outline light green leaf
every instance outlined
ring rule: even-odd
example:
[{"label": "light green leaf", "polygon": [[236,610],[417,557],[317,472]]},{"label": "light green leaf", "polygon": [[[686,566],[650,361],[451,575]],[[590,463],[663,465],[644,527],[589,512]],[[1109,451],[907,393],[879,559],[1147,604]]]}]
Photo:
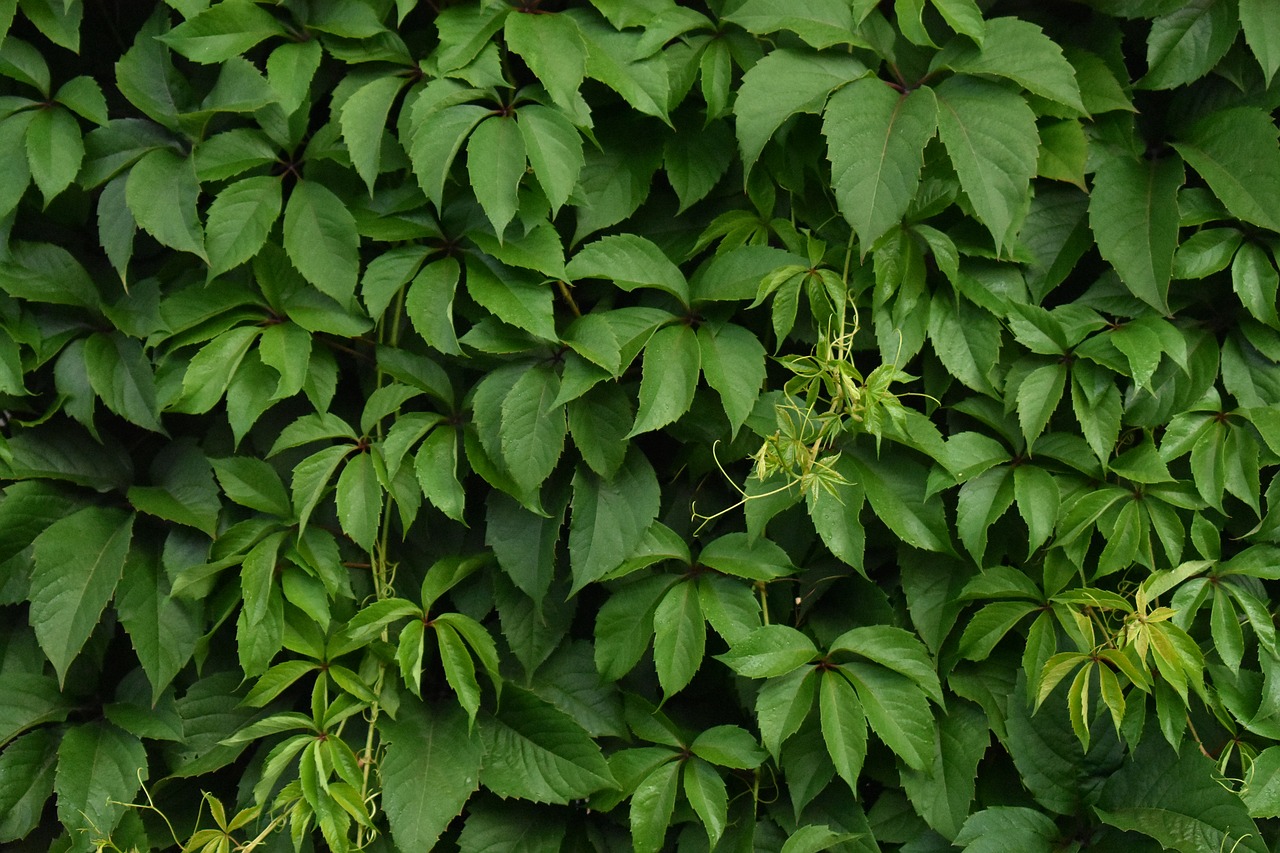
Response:
[{"label": "light green leaf", "polygon": [[938,105],[932,89],[923,86],[905,94],[898,92],[878,78],[862,78],[842,88],[829,99],[824,114],[823,128],[827,142],[837,203],[857,234],[863,255],[886,232],[901,221],[916,194],[925,146],[937,131]]},{"label": "light green leaf", "polygon": [[560,378],[547,367],[539,365],[525,371],[508,392],[502,403],[500,432],[502,456],[512,477],[523,490],[530,491],[541,485],[554,469],[563,451],[567,428],[564,406],[554,404],[560,389]]},{"label": "light green leaf", "polygon": [[1241,790],[1240,795],[1248,807],[1251,816],[1257,818],[1268,818],[1280,816],[1280,747],[1272,746],[1262,751],[1251,764],[1249,773]]},{"label": "light green leaf", "polygon": [[171,406],[172,410],[192,414],[197,414],[209,411],[224,395],[231,380],[253,341],[261,332],[260,327],[242,326],[224,332],[203,347],[192,359],[183,377],[181,398]]},{"label": "light green leaf", "polygon": [[480,726],[485,748],[485,762],[480,777],[486,787],[501,797],[518,797],[532,801],[564,804],[587,796],[598,790],[615,787],[615,781],[599,748],[590,737],[573,719],[528,691],[515,685],[506,685],[498,712],[480,716]]},{"label": "light green leaf", "polygon": [[557,340],[552,289],[544,283],[536,283],[518,274],[508,272],[502,275],[483,261],[468,256],[466,263],[466,285],[468,292],[475,301],[505,322],[549,341]]},{"label": "light green leaf", "polygon": [[352,93],[343,103],[340,114],[342,132],[354,167],[372,194],[375,181],[380,171],[382,142],[388,115],[396,97],[407,82],[407,78],[399,76],[388,76],[373,79]]},{"label": "light green leaf", "polygon": [[205,241],[211,277],[215,277],[251,259],[263,245],[280,213],[282,202],[280,178],[256,175],[230,184],[220,192],[209,207],[206,223]]},{"label": "light green leaf", "polygon": [[749,173],[769,139],[788,118],[798,113],[821,113],[831,91],[868,73],[862,63],[848,56],[824,55],[784,48],[772,51],[744,73],[734,104],[735,126],[745,172]]},{"label": "light green leaf", "polygon": [[32,623],[37,640],[57,672],[60,683],[64,680],[68,669],[93,631],[121,576],[132,536],[133,515],[114,508],[89,506],[54,522],[34,540],[34,564],[31,572],[29,597]]},{"label": "light green leaf", "polygon": [[151,150],[141,157],[129,173],[125,194],[127,204],[137,224],[163,245],[204,258],[204,237],[196,212],[199,188],[191,159],[182,157],[169,148]]},{"label": "light green leaf", "polygon": [[26,137],[27,157],[31,175],[44,198],[46,206],[73,182],[79,172],[84,155],[84,146],[79,124],[68,110],[51,107],[37,110],[28,127]]},{"label": "light green leaf", "polygon": [[466,139],[478,124],[491,116],[491,110],[484,106],[469,104],[457,104],[433,113],[415,130],[409,152],[415,174],[423,191],[437,208],[442,205],[444,186],[453,162]]},{"label": "light green leaf", "polygon": [[323,51],[319,40],[311,39],[303,42],[287,42],[276,47],[266,60],[267,80],[269,85],[276,94],[278,102],[284,114],[292,115],[308,97],[312,81],[322,59]]},{"label": "light green leaf", "polygon": [[680,691],[692,680],[703,660],[706,640],[706,625],[700,605],[697,584],[687,581],[674,585],[658,603],[654,616],[654,660],[660,685],[666,698]]},{"label": "light green leaf", "polygon": [[689,302],[689,287],[684,275],[657,245],[645,238],[632,234],[621,234],[602,238],[581,249],[566,266],[566,275],[572,280],[598,278],[610,281],[623,290],[629,291],[639,288],[653,288],[669,293],[686,306]]},{"label": "light green leaf", "polygon": [[[447,703],[421,704],[412,700],[402,704],[394,720],[379,718],[379,727],[388,745],[379,767],[383,782],[382,802],[396,846],[405,850],[427,850],[433,848],[440,835],[461,811],[473,792],[477,790],[484,756],[479,739],[469,732],[465,716],[460,709]],[[425,774],[432,780],[430,785],[420,784]]]},{"label": "light green leaf", "polygon": [[749,678],[769,678],[790,673],[817,657],[819,653],[812,640],[796,629],[784,625],[770,624],[757,629],[739,642],[733,644],[728,651],[715,657],[739,675]]},{"label": "light green leaf", "polygon": [[1239,20],[1235,0],[1188,0],[1173,11],[1154,19],[1147,41],[1148,73],[1138,82],[1141,87],[1151,89],[1172,89],[1198,79],[1210,72],[1231,47],[1239,31]]},{"label": "light green leaf", "polygon": [[68,729],[59,746],[54,788],[57,795],[58,819],[68,831],[88,837],[109,837],[148,775],[146,750],[138,738],[104,722],[78,724]]},{"label": "light green leaf", "polygon": [[274,35],[285,35],[285,29],[269,12],[254,3],[234,0],[213,5],[162,36],[159,40],[187,58],[203,63],[217,63],[242,54],[263,40]]},{"label": "light green leaf", "polygon": [[968,36],[980,47],[982,47],[987,30],[981,11],[974,0],[933,0],[932,4],[956,33]]},{"label": "light green leaf", "polygon": [[836,771],[854,792],[867,754],[867,720],[858,694],[840,670],[834,669],[821,672],[819,691],[820,722],[823,740]]},{"label": "light green leaf", "polygon": [[[581,30],[571,15],[551,13],[539,9],[540,13],[526,14],[508,14],[505,19],[504,34],[508,48],[520,56],[547,90],[553,101],[579,124],[585,123],[589,116],[589,109],[579,92],[586,70],[587,47]],[[521,120],[528,107],[521,107]],[[548,198],[553,198],[549,190]]]},{"label": "light green leaf", "polygon": [[323,184],[315,181],[299,181],[293,188],[285,208],[283,227],[283,244],[291,262],[304,277],[323,293],[345,307],[353,299],[359,272],[358,250],[360,241],[355,221],[346,204]]},{"label": "light green leaf", "polygon": [[516,212],[518,186],[526,170],[525,144],[515,119],[504,116],[496,116],[480,123],[467,141],[467,166],[472,190],[500,239]]},{"label": "light green leaf", "polygon": [[688,411],[692,403],[701,363],[700,350],[697,335],[691,327],[684,325],[671,325],[658,330],[649,341],[644,352],[639,408],[636,420],[627,438],[662,427],[676,420]]},{"label": "light green leaf", "polygon": [[1252,107],[1236,107],[1208,114],[1194,125],[1185,139],[1174,143],[1174,147],[1201,176],[1232,214],[1248,222],[1273,231],[1280,231],[1280,215],[1272,202],[1280,191],[1280,147],[1277,143],[1277,129],[1270,116],[1260,109]]},{"label": "light green leaf", "polygon": [[967,74],[1000,76],[1013,81],[1032,93],[1064,105],[1082,114],[1086,112],[1074,68],[1064,57],[1059,46],[1033,23],[1013,17],[999,17],[985,21],[985,34],[978,43],[968,37],[951,39],[931,62],[931,69],[946,68]]},{"label": "light green leaf", "polygon": [[1273,13],[1275,8],[1265,0],[1239,0],[1239,14],[1245,40],[1254,54],[1262,68],[1265,82],[1269,85],[1280,66],[1280,21]]},{"label": "light green leaf", "polygon": [[[568,200],[576,185],[585,161],[582,140],[574,126],[559,111],[536,104],[521,106],[517,114],[517,124],[531,168],[551,206],[551,212],[553,217]],[[507,20],[536,17],[540,19],[564,17],[559,15],[547,16],[510,15]]]},{"label": "light green leaf", "polygon": [[962,187],[973,206],[977,217],[991,230],[998,252],[1011,243],[1011,230],[1022,218],[1030,180],[1036,172],[1038,144],[1035,116],[1024,99],[998,84],[979,78],[957,75],[946,80],[935,89],[939,107],[939,134],[954,165]]}]

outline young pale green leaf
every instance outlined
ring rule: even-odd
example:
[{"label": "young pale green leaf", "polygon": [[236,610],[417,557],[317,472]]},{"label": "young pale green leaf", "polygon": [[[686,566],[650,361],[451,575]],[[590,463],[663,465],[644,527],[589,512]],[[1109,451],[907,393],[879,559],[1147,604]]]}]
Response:
[{"label": "young pale green leaf", "polygon": [[399,76],[387,76],[373,79],[352,93],[341,106],[340,119],[342,132],[354,167],[372,194],[375,180],[380,171],[382,142],[387,119],[395,99],[407,82],[407,78]]},{"label": "young pale green leaf", "polygon": [[1003,250],[1011,241],[1011,228],[1017,225],[1024,214],[1030,180],[1035,175],[1039,144],[1034,114],[1023,98],[996,83],[968,75],[957,75],[946,80],[935,89],[939,113],[939,135],[953,163],[961,185],[979,219],[991,232],[998,251]]},{"label": "young pale green leaf", "polygon": [[1005,806],[996,806],[976,812],[969,816],[954,840],[955,844],[964,847],[966,853],[1050,853],[1055,850],[1060,833],[1053,821],[1048,815],[1030,808]]},{"label": "young pale green leaf", "polygon": [[[551,212],[553,217],[568,200],[578,182],[578,178],[585,162],[581,137],[575,127],[557,110],[536,104],[521,106],[517,114],[517,124],[532,171],[551,205]],[[558,18],[563,16],[532,16],[510,15],[508,21],[521,17]]]},{"label": "young pale green leaf", "polygon": [[57,795],[58,820],[68,831],[78,833],[111,833],[148,775],[146,750],[138,738],[106,722],[90,722],[68,728],[59,745],[54,787]]},{"label": "young pale green leaf", "polygon": [[138,225],[165,246],[205,257],[204,236],[196,212],[199,187],[192,161],[166,148],[149,151],[135,164],[129,174],[125,195],[128,207]]},{"label": "young pale green leaf", "polygon": [[822,737],[836,771],[852,791],[856,791],[858,781],[867,753],[867,720],[858,694],[843,673],[838,668],[821,672],[819,691],[819,708]]},{"label": "young pale green leaf", "polygon": [[294,186],[285,208],[283,227],[283,244],[290,260],[300,273],[319,290],[345,307],[353,298],[359,273],[358,249],[360,240],[355,221],[346,204],[326,186],[316,181],[299,181]]},{"label": "young pale green leaf", "polygon": [[785,675],[798,669],[818,656],[818,650],[811,639],[799,631],[784,625],[773,624],[760,627],[739,642],[731,645],[728,651],[715,657],[739,675],[749,678],[768,678]]},{"label": "young pale green leaf", "polygon": [[815,53],[790,49],[779,49],[770,52],[744,74],[734,103],[735,125],[745,173],[749,173],[769,139],[787,119],[798,113],[820,113],[833,90],[867,74],[867,69],[862,63],[848,56]]},{"label": "young pale green leaf", "polygon": [[75,180],[84,157],[84,145],[79,125],[70,111],[56,106],[36,111],[28,126],[26,137],[27,157],[31,175],[44,198],[46,206]]},{"label": "young pale green leaf", "polygon": [[1174,10],[1155,19],[1147,39],[1147,73],[1138,83],[1140,87],[1151,89],[1172,89],[1203,77],[1222,59],[1236,39],[1240,24],[1235,3],[1218,0],[1189,0]]},{"label": "young pale green leaf", "polygon": [[[396,845],[402,849],[431,849],[477,788],[484,754],[478,737],[469,732],[465,716],[459,708],[437,703],[428,706],[415,702],[405,702],[393,721],[384,717],[379,720],[379,728],[389,745],[379,765],[384,785],[382,801]],[[431,785],[420,784],[424,774],[430,775]]]},{"label": "young pale green leaf", "polygon": [[251,259],[264,244],[281,211],[282,195],[280,179],[269,176],[257,176],[243,179],[230,184],[220,192],[209,207],[205,231],[205,247],[208,255],[211,277],[218,276]]},{"label": "young pale green leaf", "polygon": [[657,515],[660,507],[660,488],[653,468],[634,444],[628,451],[626,460],[613,477],[606,479],[580,467],[573,480],[572,516],[568,540],[574,592],[605,575],[631,556],[640,545],[649,526]]},{"label": "young pale green leaf", "polygon": [[878,78],[861,78],[838,90],[829,100],[823,114],[823,127],[832,168],[832,180],[838,205],[858,236],[863,254],[893,226],[901,222],[916,194],[925,146],[937,131],[938,105],[932,89],[923,86],[905,94],[898,92]]},{"label": "young pale green leaf", "polygon": [[986,21],[984,34],[978,43],[968,37],[952,39],[934,58],[931,65],[933,69],[945,68],[967,74],[999,76],[1015,82],[1028,91],[1068,107],[1083,115],[1086,111],[1074,69],[1063,55],[1060,46],[1033,23],[1013,17],[998,17]]},{"label": "young pale green leaf", "polygon": [[684,325],[671,325],[658,330],[645,346],[638,414],[627,438],[662,427],[676,420],[688,411],[692,404],[701,364],[700,349],[697,335],[691,327]]},{"label": "young pale green leaf", "polygon": [[1277,143],[1277,129],[1270,116],[1260,109],[1249,107],[1235,107],[1208,114],[1194,125],[1185,139],[1174,143],[1174,147],[1201,176],[1232,214],[1248,222],[1273,231],[1280,231],[1280,217],[1271,201],[1280,191],[1280,147]]},{"label": "young pale green leaf", "polygon": [[132,537],[133,515],[114,508],[89,506],[54,522],[34,540],[34,562],[31,572],[29,597],[32,623],[37,640],[57,673],[60,682],[64,681],[68,669],[95,628],[120,579]]},{"label": "young pale green leaf", "polygon": [[241,54],[265,39],[275,35],[285,35],[285,29],[269,12],[254,3],[238,0],[216,4],[192,17],[160,38],[161,42],[189,59],[203,63],[218,63]]},{"label": "young pale green leaf", "polygon": [[669,698],[687,686],[702,663],[706,642],[706,625],[701,608],[697,585],[690,581],[674,584],[658,603],[654,613],[654,660],[659,682],[665,697]]}]

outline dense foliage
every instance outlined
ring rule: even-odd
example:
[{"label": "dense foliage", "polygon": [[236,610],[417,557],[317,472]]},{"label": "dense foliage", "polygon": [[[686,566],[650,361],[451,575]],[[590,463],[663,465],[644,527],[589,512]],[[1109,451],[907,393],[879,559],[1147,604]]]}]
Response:
[{"label": "dense foliage", "polygon": [[65,851],[397,850],[820,851],[1272,850],[1280,840],[1280,662],[1271,598],[1280,575],[1280,235],[1280,18],[1273,0],[702,0],[470,0],[0,1],[0,561],[0,842]]}]

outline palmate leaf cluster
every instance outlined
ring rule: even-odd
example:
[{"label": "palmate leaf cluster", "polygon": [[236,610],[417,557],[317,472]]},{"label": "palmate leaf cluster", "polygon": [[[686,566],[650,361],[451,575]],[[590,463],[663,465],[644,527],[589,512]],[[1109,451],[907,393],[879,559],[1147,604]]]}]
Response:
[{"label": "palmate leaf cluster", "polygon": [[1272,597],[1280,573],[1280,143],[1280,16],[1271,0],[704,0],[463,0],[168,0],[164,3],[0,0],[0,842],[64,851],[401,850],[875,851],[1274,850],[1280,832],[1280,669]]}]

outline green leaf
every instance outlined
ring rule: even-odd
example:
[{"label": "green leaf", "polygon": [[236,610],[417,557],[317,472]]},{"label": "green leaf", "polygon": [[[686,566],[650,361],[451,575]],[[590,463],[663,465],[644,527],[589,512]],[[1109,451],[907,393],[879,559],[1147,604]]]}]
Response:
[{"label": "green leaf", "polygon": [[1174,11],[1154,19],[1147,41],[1147,74],[1138,82],[1141,87],[1151,89],[1172,89],[1199,79],[1211,71],[1229,50],[1240,29],[1235,0],[1189,0]]},{"label": "green leaf", "polygon": [[41,647],[53,665],[61,684],[64,680],[68,669],[93,631],[121,576],[132,535],[133,516],[120,510],[90,505],[54,522],[34,542],[34,565],[31,572],[30,606],[32,624]]},{"label": "green leaf", "polygon": [[1060,498],[1060,490],[1053,476],[1038,466],[1024,464],[1014,469],[1015,496],[1019,511],[1027,525],[1028,535],[1028,554],[1033,553],[1046,542],[1056,522]]},{"label": "green leaf", "polygon": [[798,828],[786,841],[781,848],[781,853],[820,853],[834,848],[837,844],[855,841],[859,836],[853,833],[842,833],[834,831],[825,824],[818,825],[810,824]]},{"label": "green leaf", "polygon": [[[534,806],[510,801],[499,804],[480,801],[471,804],[467,811],[466,823],[457,839],[460,853],[493,853],[500,850],[519,851],[523,853],[556,853],[562,849],[566,827],[559,821],[548,821],[544,812]],[[509,18],[534,16],[530,15],[510,15]]]},{"label": "green leaf", "polygon": [[794,33],[810,45],[819,49],[855,41],[856,24],[849,3],[838,0],[795,0],[783,6],[764,0],[746,0],[724,14],[724,18],[737,24],[753,34],[760,35],[786,30]]},{"label": "green leaf", "polygon": [[46,723],[64,721],[72,708],[68,697],[62,695],[58,685],[51,677],[41,674],[17,672],[6,672],[6,690],[0,697],[0,746],[7,744],[24,731]]},{"label": "green leaf", "polygon": [[1167,293],[1177,241],[1178,224],[1176,194],[1185,177],[1181,161],[1176,156],[1140,162],[1121,155],[1101,162],[1096,172],[1089,208],[1091,224],[1101,255],[1111,263],[1132,293],[1159,311],[1167,312]]},{"label": "green leaf", "polygon": [[881,236],[901,221],[916,194],[925,146],[937,131],[938,105],[932,89],[923,86],[903,95],[878,78],[863,78],[846,85],[831,97],[824,112],[823,130],[827,140],[837,203],[857,234],[864,255]]},{"label": "green leaf", "polygon": [[552,291],[546,284],[533,282],[516,274],[508,273],[502,275],[484,262],[469,257],[466,262],[466,287],[472,298],[503,321],[549,341],[557,340]]},{"label": "green leaf", "polygon": [[182,157],[168,149],[154,149],[142,156],[130,171],[125,192],[128,207],[138,225],[163,245],[205,258],[204,237],[196,212],[199,187],[191,159]]},{"label": "green leaf", "polygon": [[497,116],[481,122],[471,135],[467,143],[467,166],[472,190],[500,239],[516,212],[518,186],[526,170],[525,144],[515,119],[504,116]]},{"label": "green leaf", "polygon": [[0,754],[0,816],[0,840],[11,842],[24,837],[39,825],[48,799],[53,793],[55,768],[57,756],[57,732],[51,728],[42,728],[25,735],[14,742]]},{"label": "green leaf", "polygon": [[953,553],[941,502],[934,497],[925,499],[925,471],[915,463],[900,458],[889,465],[884,459],[875,459],[859,454],[857,458],[850,457],[858,474],[856,481],[863,487],[877,517],[908,544],[930,551]]},{"label": "green leaf", "polygon": [[929,763],[936,727],[924,692],[907,677],[881,666],[852,662],[842,667],[856,687],[868,722],[875,733],[911,768],[922,771]]},{"label": "green leaf", "polygon": [[26,137],[27,154],[31,175],[44,198],[46,206],[73,182],[79,172],[84,155],[84,145],[78,123],[68,110],[50,107],[37,111],[28,126]]},{"label": "green leaf", "polygon": [[1158,739],[1145,738],[1132,759],[1111,776],[1103,786],[1094,809],[1103,822],[1120,829],[1140,832],[1153,838],[1167,848],[1188,853],[1222,848],[1265,853],[1266,849],[1245,805],[1237,795],[1221,786],[1213,775],[1213,763],[1192,748],[1184,747],[1180,754]]},{"label": "green leaf", "polygon": [[1022,434],[1029,445],[1043,432],[1062,397],[1067,377],[1067,367],[1062,364],[1045,364],[1034,369],[1024,378],[1018,389],[1017,400],[1019,420]]},{"label": "green leaf", "polygon": [[669,698],[687,686],[701,665],[705,651],[706,626],[700,604],[697,584],[687,581],[673,586],[658,603],[654,615],[654,658],[659,682],[665,697]]},{"label": "green leaf", "polygon": [[753,580],[766,581],[785,576],[794,572],[795,568],[784,550],[773,542],[762,537],[753,540],[746,533],[730,533],[709,542],[698,556],[698,563],[729,575]]},{"label": "green leaf", "polygon": [[621,289],[629,291],[639,288],[653,288],[669,293],[686,306],[689,302],[689,287],[682,272],[657,245],[645,238],[632,234],[619,234],[597,240],[580,250],[566,266],[566,275],[572,280],[598,278],[611,281]]},{"label": "green leaf", "polygon": [[306,279],[322,292],[344,306],[353,299],[359,272],[358,248],[360,240],[354,219],[345,203],[323,184],[313,181],[300,181],[294,186],[285,208],[283,227],[283,244],[291,262]]},{"label": "green leaf", "polygon": [[924,772],[905,767],[900,772],[904,791],[916,810],[934,830],[944,837],[957,841],[970,813],[970,805],[974,797],[979,763],[987,750],[990,738],[986,717],[978,707],[970,703],[953,701],[938,728],[932,762]]},{"label": "green leaf", "polygon": [[671,325],[657,330],[645,347],[640,393],[639,412],[627,438],[662,427],[676,420],[688,411],[692,403],[701,364],[700,348],[697,335],[691,327],[683,325]]},{"label": "green leaf", "polygon": [[784,741],[798,730],[812,709],[819,679],[813,668],[801,668],[766,681],[757,695],[755,708],[763,744],[772,756],[778,757]]},{"label": "green leaf", "polygon": [[322,58],[323,50],[318,40],[311,39],[303,42],[287,42],[276,47],[266,60],[267,82],[276,94],[281,109],[287,116],[295,113],[309,95],[311,84]]},{"label": "green leaf", "polygon": [[562,453],[567,430],[567,422],[563,406],[553,404],[560,391],[560,379],[551,369],[536,365],[524,372],[510,389],[502,402],[500,435],[502,456],[512,477],[523,490],[530,491],[541,485],[553,471]]},{"label": "green leaf", "polygon": [[398,76],[388,76],[373,79],[356,90],[344,101],[340,113],[342,132],[354,167],[372,194],[376,179],[380,171],[382,144],[385,126],[394,100],[407,82],[406,78]]},{"label": "green leaf", "polygon": [[73,726],[66,731],[59,746],[55,782],[59,821],[70,833],[92,833],[92,837],[108,837],[148,776],[146,751],[139,739],[103,721]]},{"label": "green leaf", "polygon": [[173,442],[157,454],[151,465],[151,478],[155,486],[131,486],[127,493],[128,500],[140,511],[174,522],[196,528],[212,538],[216,536],[221,505],[210,466],[206,457],[188,442]]},{"label": "green leaf", "polygon": [[718,725],[705,730],[694,739],[689,747],[693,754],[715,765],[741,770],[755,769],[766,759],[766,755],[754,738],[745,729],[732,725]]},{"label": "green leaf", "polygon": [[249,260],[261,249],[280,213],[282,200],[280,179],[269,176],[257,176],[243,179],[230,184],[219,193],[210,206],[206,220],[205,243],[209,259],[211,278],[220,275]]},{"label": "green leaf", "polygon": [[[505,17],[504,34],[508,48],[520,56],[546,88],[553,101],[578,123],[589,114],[589,108],[578,92],[586,72],[587,47],[581,29],[572,16],[539,10],[540,14],[510,14]],[[529,107],[521,107],[521,121]],[[553,207],[557,207],[552,194],[548,189],[548,198],[553,200]],[[526,136],[526,146],[532,149]]]},{"label": "green leaf", "polygon": [[263,40],[274,35],[285,35],[285,29],[271,14],[252,2],[219,2],[189,19],[158,39],[185,57],[201,63],[217,63],[242,54]]},{"label": "green leaf", "polygon": [[1266,818],[1280,816],[1280,760],[1280,747],[1273,746],[1262,751],[1254,760],[1250,766],[1250,770],[1240,794],[1248,808],[1251,816],[1257,818]]},{"label": "green leaf", "polygon": [[749,173],[769,139],[787,119],[798,113],[820,114],[832,90],[865,75],[868,71],[862,63],[848,56],[821,54],[784,48],[772,51],[744,73],[734,104],[735,124],[744,170]]},{"label": "green leaf", "polygon": [[936,671],[936,667],[923,644],[911,633],[905,630],[885,625],[877,625],[851,629],[833,640],[829,652],[849,652],[861,656],[908,677],[939,705],[943,705],[943,696]]},{"label": "green leaf", "polygon": [[97,82],[88,76],[78,76],[70,79],[60,87],[54,96],[54,100],[89,121],[102,126],[107,125],[109,119],[106,101],[101,88]]},{"label": "green leaf", "polygon": [[616,785],[613,777],[597,745],[573,719],[528,691],[514,685],[507,685],[502,692],[502,701],[495,715],[481,715],[480,722],[486,760],[479,776],[486,787],[501,797],[518,797],[536,802],[565,803]]},{"label": "green leaf", "polygon": [[827,670],[820,675],[819,702],[821,729],[824,743],[837,772],[854,792],[867,754],[867,720],[858,694],[840,670]]},{"label": "green leaf", "polygon": [[116,592],[115,607],[151,684],[153,705],[192,656],[203,630],[199,617],[199,609],[191,603],[171,596],[168,583],[154,555],[135,549],[128,555]]},{"label": "green leaf", "polygon": [[667,121],[668,102],[671,91],[670,71],[662,56],[636,57],[634,38],[630,34],[620,33],[597,19],[584,16],[576,18],[587,46],[585,71],[587,76],[599,81],[616,92],[637,112]]},{"label": "green leaf", "polygon": [[[532,171],[551,205],[552,217],[569,200],[585,162],[581,137],[566,117],[556,110],[536,104],[520,107],[517,116],[517,124]],[[510,15],[508,21],[518,18],[561,18],[562,16],[532,16]]]},{"label": "green leaf", "polygon": [[[679,199],[681,212],[707,196],[725,174],[733,160],[734,142],[732,131],[724,121],[709,122],[699,131],[684,131],[669,138],[664,145],[664,171]],[[709,49],[703,57],[713,53]],[[703,80],[707,79],[704,71]]]},{"label": "green leaf", "polygon": [[601,384],[567,405],[567,410],[570,433],[585,463],[598,475],[607,479],[613,477],[625,460],[628,444],[624,439],[634,420],[634,413],[629,397],[615,384]]},{"label": "green leaf", "polygon": [[261,332],[260,328],[249,326],[241,326],[222,333],[198,352],[188,366],[182,382],[182,397],[170,408],[184,413],[197,414],[209,411],[225,394],[231,379],[254,340]]},{"label": "green leaf", "polygon": [[964,483],[957,496],[956,525],[957,532],[966,549],[979,565],[983,564],[987,546],[989,530],[1007,510],[1014,500],[1013,473],[1007,466],[988,470]]},{"label": "green leaf", "polygon": [[632,445],[622,466],[612,478],[606,479],[580,467],[573,480],[572,516],[568,540],[574,592],[602,577],[632,555],[640,545],[646,531],[658,513],[660,506],[660,488],[652,467],[639,449]]},{"label": "green leaf", "polygon": [[1276,308],[1277,291],[1280,286],[1280,277],[1272,260],[1262,248],[1256,244],[1249,242],[1240,246],[1231,265],[1231,273],[1233,288],[1240,301],[1254,318],[1274,328],[1280,328],[1280,319]]},{"label": "green leaf", "polygon": [[667,761],[650,772],[637,786],[631,798],[630,815],[630,827],[636,853],[657,853],[665,848],[665,836],[670,823],[679,787],[680,761]]},{"label": "green leaf", "polygon": [[725,830],[727,822],[728,797],[724,780],[707,762],[695,759],[684,762],[683,785],[686,797],[705,828],[710,846],[714,848]]},{"label": "green leaf", "polygon": [[1049,853],[1057,848],[1059,832],[1052,819],[1043,813],[1024,807],[998,806],[984,809],[969,816],[954,841],[969,853]]},{"label": "green leaf", "polygon": [[372,453],[365,452],[356,454],[348,459],[337,481],[336,498],[338,517],[343,530],[365,551],[372,551],[378,533],[383,501],[383,491],[375,472],[375,464]]},{"label": "green leaf", "polygon": [[294,467],[292,474],[292,502],[298,518],[299,530],[304,530],[307,522],[324,493],[337,468],[352,449],[350,446],[335,446],[326,448],[305,458]]},{"label": "green leaf", "polygon": [[984,36],[977,42],[969,38],[954,38],[936,55],[931,64],[931,69],[946,68],[967,74],[999,76],[1011,80],[1030,92],[1068,107],[1083,115],[1086,111],[1074,69],[1063,55],[1060,47],[1033,23],[1012,17],[1001,17],[986,20]]},{"label": "green leaf", "polygon": [[129,421],[153,432],[164,432],[158,417],[157,391],[151,365],[138,342],[117,332],[109,335],[99,333],[90,336],[85,342],[84,354],[86,371],[91,387],[109,409]]},{"label": "green leaf", "polygon": [[1185,139],[1173,145],[1192,168],[1196,170],[1232,214],[1248,222],[1273,231],[1280,231],[1280,215],[1271,203],[1280,189],[1280,146],[1277,142],[1277,127],[1263,110],[1251,107],[1235,107],[1208,114],[1194,125]]},{"label": "green leaf", "polygon": [[796,629],[783,625],[774,624],[763,626],[730,647],[728,651],[714,656],[739,675],[749,678],[768,678],[788,674],[819,656],[813,641]]},{"label": "green leaf", "polygon": [[[479,739],[470,732],[462,709],[446,704],[424,705],[414,701],[403,703],[394,720],[380,718],[379,727],[388,746],[379,766],[383,782],[382,807],[386,811],[392,837],[399,849],[430,849],[477,789],[484,755]],[[420,784],[425,774],[432,780],[430,785]]]},{"label": "green leaf", "polygon": [[412,138],[409,154],[415,174],[424,193],[438,208],[442,203],[444,186],[453,162],[466,139],[479,123],[490,117],[492,111],[480,105],[458,104],[435,112],[420,125]]},{"label": "green leaf", "polygon": [[80,53],[80,28],[83,15],[83,5],[81,0],[63,0],[55,6],[55,0],[21,0],[20,4],[23,14],[46,37],[52,42],[74,53]]},{"label": "green leaf", "polygon": [[1022,98],[999,85],[979,78],[957,75],[946,80],[935,89],[939,107],[939,135],[954,165],[962,187],[969,199],[979,220],[990,230],[999,251],[1011,242],[1011,230],[1021,221],[1030,180],[1036,174],[1038,139],[1034,114]]},{"label": "green leaf", "polygon": [[435,429],[423,440],[415,457],[415,474],[424,494],[431,503],[447,516],[457,521],[462,520],[465,503],[465,494],[459,481],[457,471],[458,463],[457,436],[455,431],[450,429]]},{"label": "green leaf", "polygon": [[1082,123],[1074,118],[1043,124],[1040,128],[1040,149],[1038,157],[1037,174],[1042,177],[1071,183],[1084,190],[1088,150],[1088,142]]},{"label": "green leaf", "polygon": [[1269,85],[1280,66],[1280,22],[1270,12],[1274,10],[1263,0],[1239,0],[1239,14],[1245,40],[1254,54],[1262,68],[1265,82]]}]

